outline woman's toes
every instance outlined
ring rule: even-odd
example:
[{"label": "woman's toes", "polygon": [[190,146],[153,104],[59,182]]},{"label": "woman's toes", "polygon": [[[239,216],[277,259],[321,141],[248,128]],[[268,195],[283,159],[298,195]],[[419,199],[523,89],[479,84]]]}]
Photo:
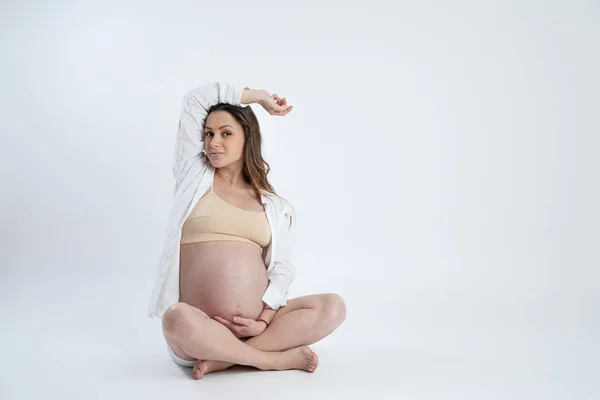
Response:
[{"label": "woman's toes", "polygon": [[307,350],[308,348],[307,356],[306,360],[307,362],[305,370],[309,372],[313,372],[317,369],[316,353],[309,349],[311,348],[306,347]]},{"label": "woman's toes", "polygon": [[318,358],[317,354],[313,352],[312,359],[312,371],[316,370],[316,369],[318,366]]},{"label": "woman's toes", "polygon": [[207,361],[201,360],[196,360],[196,362],[193,369],[193,375],[196,380],[198,380],[202,378],[208,367]]}]

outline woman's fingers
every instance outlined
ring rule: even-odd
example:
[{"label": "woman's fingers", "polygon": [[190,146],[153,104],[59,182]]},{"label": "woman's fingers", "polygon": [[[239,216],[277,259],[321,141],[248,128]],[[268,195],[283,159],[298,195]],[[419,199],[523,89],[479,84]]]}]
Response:
[{"label": "woman's fingers", "polygon": [[231,330],[233,330],[236,326],[236,324],[235,324],[230,321],[220,317],[214,317],[216,321],[224,325]]},{"label": "woman's fingers", "polygon": [[244,318],[238,316],[234,316],[236,317],[233,317],[233,322],[243,326],[247,326],[248,324],[248,320]]},{"label": "woman's fingers", "polygon": [[285,97],[281,97],[276,93],[269,96],[271,100],[268,100],[262,103],[261,104],[266,111],[271,115],[283,116],[288,114],[293,108],[292,106],[288,106],[287,100]]},{"label": "woman's fingers", "polygon": [[229,329],[236,337],[240,337],[240,335],[243,335],[242,329],[245,329],[245,327],[241,325],[239,325],[223,318],[215,316],[214,319]]},{"label": "woman's fingers", "polygon": [[287,100],[284,96],[283,98],[278,96],[277,94],[274,94],[271,96],[274,101],[275,99],[276,104],[285,108],[287,105]]},{"label": "woman's fingers", "polygon": [[285,107],[287,104],[287,100],[284,98],[279,97],[278,95],[274,95],[273,98],[277,104],[277,105]]},{"label": "woman's fingers", "polygon": [[220,317],[216,316],[214,318],[218,322],[226,326],[232,330],[239,331],[241,329],[246,327],[248,323],[247,319],[242,318],[237,316],[233,317],[233,321],[230,321]]},{"label": "woman's fingers", "polygon": [[231,324],[229,321],[222,318],[218,316],[214,316],[214,319],[218,322],[228,327],[230,327],[230,323]]},{"label": "woman's fingers", "polygon": [[272,113],[273,115],[277,115],[281,116],[286,115],[293,109],[293,106],[283,106],[277,105],[274,109]]}]

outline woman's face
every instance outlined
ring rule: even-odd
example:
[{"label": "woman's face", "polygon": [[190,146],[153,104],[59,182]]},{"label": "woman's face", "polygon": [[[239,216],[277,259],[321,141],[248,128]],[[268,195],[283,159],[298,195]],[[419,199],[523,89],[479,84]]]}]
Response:
[{"label": "woman's face", "polygon": [[204,133],[204,149],[213,167],[220,168],[242,161],[245,138],[243,127],[226,111],[214,111],[208,117],[206,121]]}]

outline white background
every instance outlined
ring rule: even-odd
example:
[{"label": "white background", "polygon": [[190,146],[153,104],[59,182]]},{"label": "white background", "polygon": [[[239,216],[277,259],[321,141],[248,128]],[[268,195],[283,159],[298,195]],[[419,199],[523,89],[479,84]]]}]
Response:
[{"label": "white background", "polygon": [[[0,7],[0,166],[0,296],[2,356],[0,397],[153,398],[211,396],[215,398],[362,398],[597,398],[600,325],[599,182],[600,7],[593,1],[437,1],[417,2],[330,2],[185,1],[157,2],[7,1]],[[272,168],[270,182],[297,210],[294,259],[299,272],[290,296],[334,291],[346,299],[348,318],[338,331],[314,346],[322,361],[317,373],[249,371],[209,375],[195,382],[168,358],[158,321],[146,317],[172,196],[171,160],[182,97],[190,88],[215,80],[241,84],[285,96],[296,109],[283,119],[254,106],[263,130],[265,158]]]}]

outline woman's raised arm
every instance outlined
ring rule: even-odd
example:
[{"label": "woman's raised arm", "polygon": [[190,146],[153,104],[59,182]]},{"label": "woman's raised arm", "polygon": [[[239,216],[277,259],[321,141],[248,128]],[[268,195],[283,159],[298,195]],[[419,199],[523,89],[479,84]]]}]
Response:
[{"label": "woman's raised arm", "polygon": [[286,116],[294,107],[288,106],[286,98],[281,98],[276,94],[270,95],[267,91],[248,88],[221,82],[213,82],[208,84],[189,90],[184,97],[177,134],[173,166],[173,174],[176,179],[184,174],[191,161],[199,158],[203,148],[202,129],[208,110],[214,105],[220,103],[226,103],[237,105],[257,103],[261,105],[270,115]]},{"label": "woman's raised arm", "polygon": [[173,173],[176,179],[184,173],[190,161],[200,156],[203,147],[202,134],[202,126],[209,108],[218,103],[227,103],[240,106],[244,99],[242,99],[245,88],[237,85],[233,85],[220,82],[213,82],[208,84],[194,88],[188,91],[183,99],[182,109],[179,122],[176,140],[175,151],[173,162]]}]

